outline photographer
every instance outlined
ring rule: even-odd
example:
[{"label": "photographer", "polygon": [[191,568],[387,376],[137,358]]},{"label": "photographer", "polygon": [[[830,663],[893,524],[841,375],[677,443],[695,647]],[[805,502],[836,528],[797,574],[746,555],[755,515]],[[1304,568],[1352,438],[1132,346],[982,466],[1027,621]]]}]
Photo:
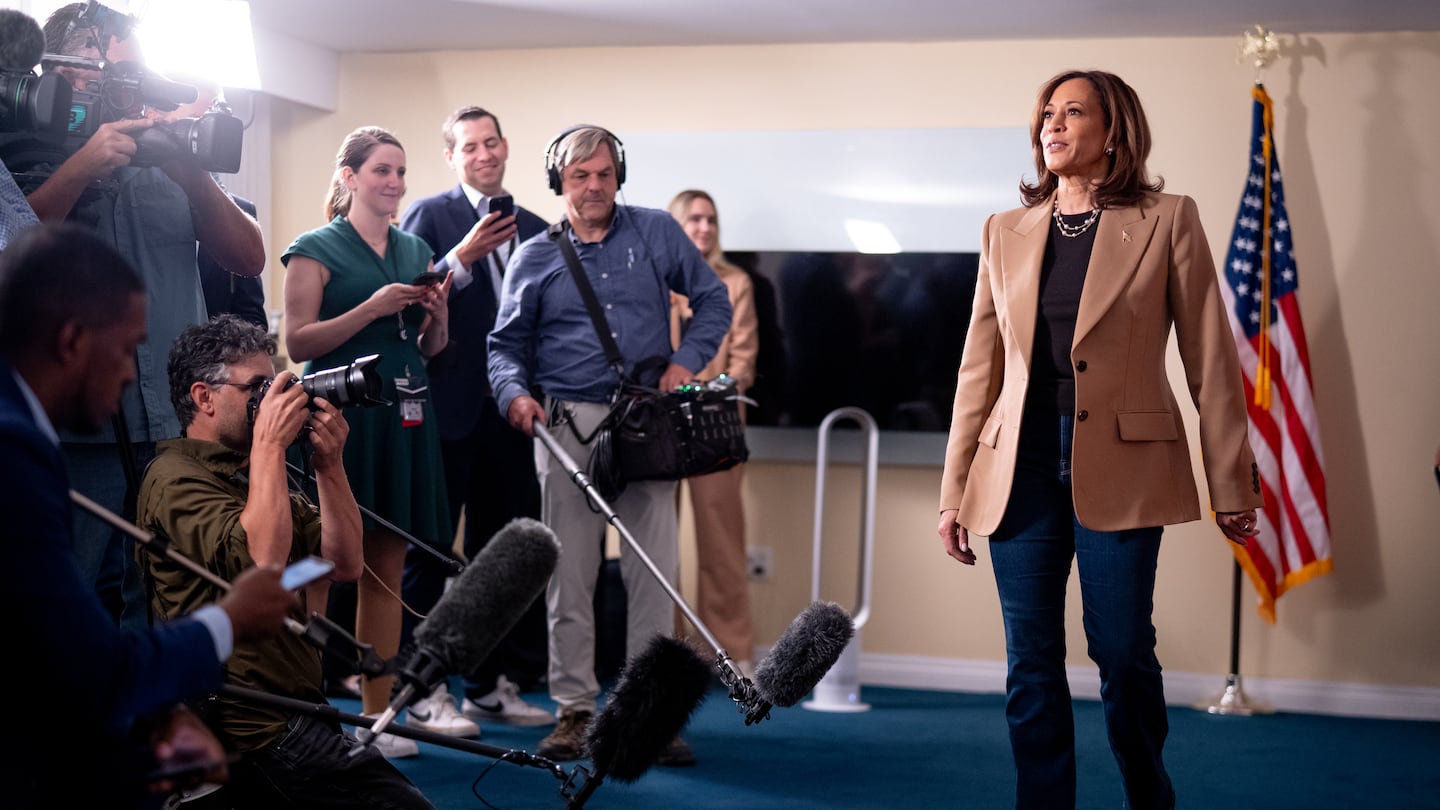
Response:
[{"label": "photographer", "polygon": [[[122,400],[122,420],[93,439],[64,435],[65,461],[75,488],[113,511],[128,513],[127,502],[141,470],[154,452],[154,442],[180,433],[166,395],[166,350],[184,327],[208,320],[196,263],[197,242],[235,275],[258,276],[264,264],[264,247],[257,223],[242,212],[197,161],[181,156],[144,168],[129,165],[137,150],[136,135],[157,124],[146,118],[105,122],[28,197],[41,220],[71,219],[91,227],[142,272],[146,289],[146,338],[135,353],[140,382]],[[97,4],[73,3],[57,10],[45,24],[47,52],[115,62],[141,62],[137,43],[130,30],[134,20]],[[123,592],[118,584],[125,565],[127,541],[96,520],[77,521],[76,550],[82,570],[127,626],[144,623],[144,599],[132,570],[125,571]],[[72,67],[57,68],[81,90],[106,77],[102,72]],[[90,192],[101,179],[100,193]]]},{"label": "photographer", "polygon": [[[136,523],[171,540],[180,552],[228,580],[257,565],[282,565],[315,554],[333,563],[332,579],[352,582],[361,575],[361,518],[341,459],[350,427],[336,406],[322,397],[310,398],[289,372],[273,373],[274,340],[259,327],[226,314],[206,324],[185,329],[174,344],[169,359],[170,396],[183,429],[181,438],[161,442],[139,492]],[[372,747],[352,757],[359,743],[332,722],[221,696],[214,702],[211,720],[230,751],[242,754],[223,793],[224,807],[431,807],[421,794]],[[292,634],[259,644],[237,644],[224,672],[228,683],[313,704],[323,704],[320,652]],[[216,587],[168,560],[148,556],[142,561],[153,579],[151,602],[158,618],[178,616],[214,598]],[[302,432],[312,451],[319,506],[289,490],[284,453]],[[324,608],[327,582],[300,590],[306,613]]]}]

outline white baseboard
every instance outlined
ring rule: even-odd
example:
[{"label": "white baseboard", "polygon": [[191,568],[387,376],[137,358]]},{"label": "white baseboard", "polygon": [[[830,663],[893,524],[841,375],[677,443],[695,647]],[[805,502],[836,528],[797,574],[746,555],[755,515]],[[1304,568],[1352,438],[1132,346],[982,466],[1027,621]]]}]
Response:
[{"label": "white baseboard", "polygon": [[[1250,705],[1263,705],[1277,711],[1408,720],[1440,720],[1440,689],[1284,679],[1244,678],[1240,684]],[[1001,694],[1005,689],[1005,662],[932,658],[878,654],[862,654],[860,660],[860,684],[943,691]],[[1164,674],[1167,702],[1173,706],[1209,705],[1224,692],[1226,676],[1168,671]],[[1069,679],[1074,697],[1099,699],[1098,672],[1092,667],[1069,667]]]}]

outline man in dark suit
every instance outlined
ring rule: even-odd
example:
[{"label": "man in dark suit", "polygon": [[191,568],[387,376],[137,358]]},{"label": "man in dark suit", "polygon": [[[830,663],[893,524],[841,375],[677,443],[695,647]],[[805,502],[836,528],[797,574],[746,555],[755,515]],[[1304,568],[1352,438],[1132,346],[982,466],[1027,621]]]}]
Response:
[{"label": "man in dark suit", "polygon": [[[25,732],[6,735],[0,745],[0,803],[8,807],[49,807],[59,795],[82,806],[141,807],[145,784],[141,769],[193,760],[219,762],[206,778],[224,780],[223,751],[215,738],[191,713],[174,708],[178,701],[219,687],[222,667],[235,640],[255,640],[281,629],[283,617],[299,604],[280,584],[278,568],[265,568],[236,580],[227,597],[175,622],[122,633],[74,561],[69,486],[56,429],[93,433],[113,416],[123,388],[137,378],[133,352],[146,331],[144,283],[124,259],[87,228],[53,224],[26,230],[0,254],[0,459],[0,547],[6,555],[0,569],[0,612],[12,629],[7,642],[14,665],[0,668],[0,694],[14,696],[7,709],[11,726]],[[154,744],[149,764],[135,754],[147,748]],[[34,700],[41,692],[61,699]],[[144,737],[130,743],[143,726]]]},{"label": "man in dark suit", "polygon": [[[450,346],[430,365],[431,391],[439,424],[452,522],[465,510],[465,555],[472,560],[490,537],[514,517],[540,517],[540,498],[531,439],[512,429],[497,407],[488,383],[487,338],[495,322],[499,290],[506,263],[519,243],[544,232],[548,224],[529,211],[516,206],[502,187],[509,147],[496,116],[481,108],[468,105],[454,112],[443,125],[444,157],[460,181],[456,188],[415,201],[402,217],[401,228],[425,239],[434,253],[435,269],[454,274],[449,301]],[[469,673],[463,709],[469,719],[535,726],[553,723],[552,715],[519,699],[517,687],[535,687],[547,671],[547,644],[544,606],[537,600],[477,672]],[[404,584],[405,600],[423,614],[441,595],[446,571],[429,555],[412,550],[407,560]],[[409,723],[426,728],[426,717],[445,710],[449,697],[438,689],[429,706],[425,701],[411,709]],[[405,635],[408,639],[415,621],[407,611]]]},{"label": "man in dark suit", "polygon": [[[205,246],[201,245],[197,252],[197,264],[208,314],[212,318],[222,314],[233,314],[268,331],[268,319],[264,303],[264,293],[260,277],[239,275],[231,272],[220,263]],[[257,209],[253,202],[234,194],[229,194],[237,206],[253,219],[257,218]]]}]

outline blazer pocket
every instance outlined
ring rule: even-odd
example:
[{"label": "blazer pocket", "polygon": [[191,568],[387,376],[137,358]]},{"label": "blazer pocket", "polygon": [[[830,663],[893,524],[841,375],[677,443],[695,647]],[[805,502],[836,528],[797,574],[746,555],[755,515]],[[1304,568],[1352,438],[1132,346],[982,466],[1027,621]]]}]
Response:
[{"label": "blazer pocket", "polygon": [[978,440],[980,444],[993,449],[996,447],[1002,425],[1002,421],[992,416],[988,418]]},{"label": "blazer pocket", "polygon": [[1120,438],[1125,441],[1174,441],[1179,438],[1174,414],[1166,410],[1144,410],[1142,411],[1117,411],[1117,416]]}]

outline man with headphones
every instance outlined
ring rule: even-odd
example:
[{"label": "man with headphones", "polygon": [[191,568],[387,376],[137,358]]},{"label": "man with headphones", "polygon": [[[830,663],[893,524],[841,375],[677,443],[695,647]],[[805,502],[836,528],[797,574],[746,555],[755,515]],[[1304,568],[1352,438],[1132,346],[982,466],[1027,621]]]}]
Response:
[{"label": "man with headphones", "polygon": [[[443,124],[444,158],[460,182],[447,191],[417,200],[406,210],[399,227],[424,239],[433,252],[435,271],[452,271],[452,289],[448,300],[450,343],[428,368],[439,430],[452,525],[457,525],[464,506],[464,555],[473,560],[489,539],[514,517],[540,517],[540,493],[534,470],[534,441],[512,430],[492,395],[487,374],[487,337],[495,322],[502,279],[519,243],[544,232],[548,223],[515,204],[503,188],[509,145],[494,114],[478,106],[464,106],[452,113]],[[521,726],[551,725],[555,720],[549,712],[524,702],[518,691],[536,687],[546,675],[547,650],[544,606],[535,603],[475,672],[464,673],[463,719],[458,717],[443,686],[410,708],[408,724],[433,731],[473,735],[476,726],[465,723],[498,722]],[[448,571],[434,556],[412,548],[407,555],[403,585],[404,600],[423,616],[443,593]],[[418,621],[406,610],[402,638],[409,640]]]},{"label": "man with headphones", "polygon": [[[715,353],[733,317],[725,287],[669,212],[614,203],[627,171],[622,142],[606,129],[582,124],[559,133],[546,148],[545,165],[550,188],[564,199],[566,217],[543,237],[525,242],[512,258],[504,283],[499,314],[489,341],[489,373],[498,406],[513,427],[533,437],[535,421],[550,426],[558,443],[582,464],[590,457],[590,443],[621,381],[608,365],[605,350],[562,247],[572,248],[624,363],[624,374],[640,384],[667,390],[689,382]],[[596,708],[600,688],[594,672],[594,591],[603,556],[606,523],[553,457],[537,452],[536,465],[542,493],[542,520],[553,529],[565,548],[545,594],[550,636],[549,690],[559,709],[556,729],[536,748],[539,755],[561,761],[582,757],[585,729]],[[672,582],[678,574],[678,525],[674,481],[633,481],[613,504],[652,563]],[[636,556],[622,548],[620,566],[626,592],[627,658],[644,649],[656,633],[670,634],[675,610],[666,591]],[[695,312],[678,349],[670,348],[669,292],[687,295]],[[694,755],[678,736],[658,762],[670,765],[693,765]]]}]

